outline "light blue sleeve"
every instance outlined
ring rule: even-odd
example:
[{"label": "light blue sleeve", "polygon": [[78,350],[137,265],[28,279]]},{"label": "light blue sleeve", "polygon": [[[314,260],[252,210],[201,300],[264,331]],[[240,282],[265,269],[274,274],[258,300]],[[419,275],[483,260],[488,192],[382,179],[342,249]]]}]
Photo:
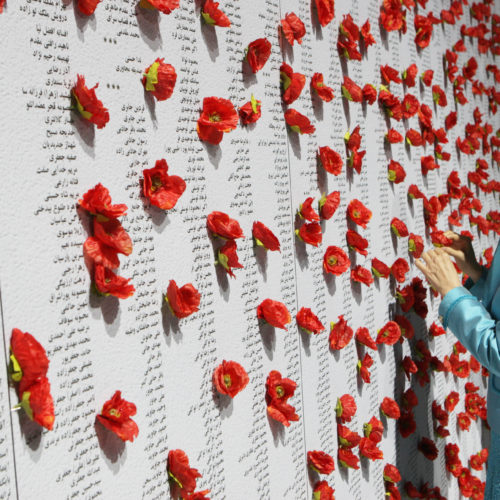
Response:
[{"label": "light blue sleeve", "polygon": [[[451,290],[444,296],[439,308],[440,319],[445,329],[449,328],[458,339],[477,360],[493,374],[500,376],[500,321],[494,320],[478,298],[462,285]],[[479,284],[479,279],[475,286]]]}]

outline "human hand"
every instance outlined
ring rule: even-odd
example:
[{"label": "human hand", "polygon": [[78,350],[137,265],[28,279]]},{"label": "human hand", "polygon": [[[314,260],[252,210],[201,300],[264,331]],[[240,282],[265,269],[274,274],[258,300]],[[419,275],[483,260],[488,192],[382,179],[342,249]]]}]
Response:
[{"label": "human hand", "polygon": [[461,285],[459,277],[448,254],[441,248],[437,248],[426,252],[422,256],[422,258],[415,261],[415,265],[420,269],[431,285],[443,297],[451,290]]},{"label": "human hand", "polygon": [[483,269],[477,262],[470,238],[465,236],[460,235],[452,231],[447,231],[443,234],[454,242],[449,246],[441,247],[445,252],[454,258],[456,263],[461,270],[470,277],[475,282],[480,278]]}]

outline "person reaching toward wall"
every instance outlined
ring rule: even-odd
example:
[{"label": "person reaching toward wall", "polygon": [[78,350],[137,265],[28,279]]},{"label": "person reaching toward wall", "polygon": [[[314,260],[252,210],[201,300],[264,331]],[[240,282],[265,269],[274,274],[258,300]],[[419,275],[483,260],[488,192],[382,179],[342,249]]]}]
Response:
[{"label": "person reaching toward wall", "polygon": [[[415,263],[435,290],[441,294],[442,300],[439,309],[439,316],[444,328],[448,328],[468,350],[490,373],[487,402],[488,413],[487,418],[491,430],[491,434],[485,495],[485,500],[500,500],[500,281],[500,252],[498,243],[490,269],[480,265],[476,259],[470,238],[459,235],[451,230],[443,234],[454,242],[450,246],[438,248],[426,252]],[[457,265],[469,277],[463,287],[450,257],[454,258]]]}]

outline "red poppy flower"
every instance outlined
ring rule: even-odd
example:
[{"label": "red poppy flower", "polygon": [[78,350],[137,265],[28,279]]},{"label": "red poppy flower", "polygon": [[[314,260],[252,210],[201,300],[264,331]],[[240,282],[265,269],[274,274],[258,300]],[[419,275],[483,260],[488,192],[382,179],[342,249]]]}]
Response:
[{"label": "red poppy flower", "polygon": [[320,217],[325,220],[329,220],[335,213],[340,203],[340,191],[334,191],[327,195],[323,194],[319,201],[319,207]]},{"label": "red poppy flower", "polygon": [[287,400],[293,395],[296,388],[296,383],[288,378],[282,378],[280,372],[274,370],[270,372],[266,382],[266,400],[268,405],[267,409],[270,417],[286,426],[290,426],[290,421],[298,421],[299,417],[295,412],[295,408],[287,403]]},{"label": "red poppy flower", "polygon": [[350,449],[358,446],[360,439],[361,441],[361,436],[356,432],[352,431],[347,427],[341,424],[337,424],[337,434],[339,446],[344,448],[348,448]]},{"label": "red poppy flower", "polygon": [[394,234],[398,237],[407,237],[409,233],[406,224],[401,220],[395,217],[391,220],[391,228]]},{"label": "red poppy flower", "polygon": [[325,327],[314,313],[308,308],[302,307],[297,314],[296,317],[297,324],[309,334],[318,334],[324,331]]},{"label": "red poppy flower", "polygon": [[197,478],[201,477],[201,475],[197,469],[190,467],[188,458],[186,454],[183,450],[177,449],[175,450],[170,450],[168,454],[167,467],[169,478],[172,482],[173,489],[177,490],[182,497],[195,491]]},{"label": "red poppy flower", "polygon": [[389,181],[393,182],[396,184],[403,182],[406,176],[406,172],[399,162],[397,162],[391,159],[388,168],[388,177]]},{"label": "red poppy flower", "polygon": [[409,388],[403,393],[402,400],[402,406],[406,409],[410,409],[416,407],[418,404],[418,399],[413,389]]},{"label": "red poppy flower", "polygon": [[289,311],[283,303],[269,299],[265,299],[257,308],[257,317],[264,320],[271,325],[275,327],[287,330],[286,325],[291,321],[291,317]]},{"label": "red poppy flower", "polygon": [[117,219],[109,219],[101,222],[98,218],[94,218],[94,225],[93,223],[94,234],[96,238],[106,245],[125,255],[130,255],[132,251],[132,242],[128,234]]},{"label": "red poppy flower", "polygon": [[329,246],[326,250],[324,256],[323,263],[323,267],[326,273],[330,273],[334,274],[338,276],[347,270],[350,266],[350,261],[347,255],[341,248],[334,246]]},{"label": "red poppy flower", "polygon": [[312,197],[308,197],[299,207],[298,215],[303,219],[314,222],[320,220],[318,213],[312,208],[312,204],[314,200]]},{"label": "red poppy flower", "polygon": [[292,12],[285,15],[285,18],[281,20],[281,26],[286,39],[293,47],[295,39],[300,44],[302,43],[302,39],[306,32],[305,26],[301,19],[294,13]]},{"label": "red poppy flower", "polygon": [[334,460],[330,455],[322,451],[307,451],[307,460],[308,464],[312,469],[320,474],[329,474],[335,470]]},{"label": "red poppy flower", "polygon": [[367,19],[360,29],[360,33],[363,39],[365,47],[367,48],[372,45],[376,43],[376,41],[371,32],[371,28],[370,24],[369,19]]},{"label": "red poppy flower", "polygon": [[105,296],[113,295],[115,297],[124,299],[132,296],[135,291],[134,285],[129,284],[130,279],[125,278],[117,275],[110,269],[106,268],[102,265],[96,265],[94,271],[94,283],[98,294]]},{"label": "red poppy flower", "polygon": [[433,85],[432,88],[433,99],[436,104],[444,108],[447,104],[447,100],[445,92],[443,91],[439,85]]},{"label": "red poppy flower", "polygon": [[7,0],[0,0],[0,13],[2,13],[5,5],[5,1]]},{"label": "red poppy flower", "polygon": [[306,80],[305,75],[298,73],[294,73],[292,67],[286,63],[282,63],[280,70],[280,80],[282,87],[282,96],[283,100],[286,104],[290,104],[296,100],[300,95],[305,85]]},{"label": "red poppy flower", "polygon": [[371,264],[371,268],[372,272],[376,277],[381,278],[388,278],[389,275],[391,270],[387,265],[378,259],[377,258],[373,258]]},{"label": "red poppy flower", "polygon": [[218,251],[218,262],[226,271],[231,277],[236,277],[232,271],[233,268],[243,268],[244,266],[239,262],[237,254],[237,246],[235,240],[228,240]]},{"label": "red poppy flower", "polygon": [[384,480],[392,483],[396,483],[400,481],[401,481],[401,475],[397,467],[389,463],[385,465],[383,473],[383,478]]},{"label": "red poppy flower", "polygon": [[219,3],[212,0],[205,0],[201,14],[205,22],[210,26],[229,27],[231,26],[231,22],[227,16],[223,11],[219,9]]},{"label": "red poppy flower", "polygon": [[325,85],[323,79],[322,73],[314,73],[311,79],[311,87],[315,90],[317,94],[323,101],[328,102],[332,100],[334,96],[332,88]]},{"label": "red poppy flower", "polygon": [[356,332],[355,336],[355,340],[360,343],[371,349],[376,350],[377,346],[375,342],[372,338],[367,327],[359,327]]},{"label": "red poppy flower", "polygon": [[419,132],[414,129],[409,129],[406,133],[406,141],[409,145],[414,146],[422,146],[424,142],[422,136]]},{"label": "red poppy flower", "polygon": [[405,17],[403,11],[401,2],[392,2],[388,1],[382,3],[380,11],[380,21],[382,25],[386,31],[393,31],[402,29],[406,30],[406,24]]},{"label": "red poppy flower", "polygon": [[337,418],[339,418],[342,423],[350,422],[352,418],[355,414],[357,410],[357,406],[353,397],[349,394],[345,394],[336,400],[337,402],[335,410]]},{"label": "red poppy flower", "polygon": [[346,237],[347,243],[350,249],[354,250],[364,256],[368,255],[366,249],[368,246],[368,241],[357,233],[357,232],[349,229],[346,233]]},{"label": "red poppy flower", "polygon": [[359,454],[371,460],[378,460],[383,459],[383,452],[377,446],[375,442],[368,438],[365,437],[361,439],[359,446]]},{"label": "red poppy flower", "polygon": [[354,222],[364,228],[366,228],[367,224],[372,217],[372,213],[362,202],[357,199],[353,199],[349,204],[347,210],[348,217]]},{"label": "red poppy flower", "polygon": [[231,219],[228,215],[222,212],[214,211],[207,216],[207,228],[211,231],[213,235],[222,238],[231,240],[232,239],[240,238],[244,236],[241,228],[239,224],[235,219]]},{"label": "red poppy flower", "polygon": [[98,215],[107,218],[116,218],[126,214],[127,206],[123,204],[112,205],[108,189],[99,183],[93,188],[88,191],[84,194],[82,199],[77,200],[81,207],[88,211],[93,215]]},{"label": "red poppy flower", "polygon": [[445,408],[448,413],[451,413],[454,409],[458,403],[460,398],[460,397],[458,393],[459,392],[453,391],[445,398],[444,404]]},{"label": "red poppy flower", "polygon": [[401,289],[397,287],[396,296],[397,300],[400,305],[403,312],[408,312],[413,306],[415,302],[415,297],[413,288],[410,284]]},{"label": "red poppy flower", "polygon": [[103,426],[115,433],[118,437],[124,441],[129,441],[133,442],[134,438],[137,437],[139,430],[137,425],[130,417],[136,415],[136,405],[121,398],[121,391],[117,390],[114,394],[111,399],[105,402],[101,411],[96,418]]},{"label": "red poppy flower", "polygon": [[399,340],[401,336],[401,332],[398,324],[394,321],[388,321],[378,332],[376,340],[376,344],[382,344],[393,345]]},{"label": "red poppy flower", "polygon": [[171,311],[178,318],[184,318],[199,310],[199,307],[201,296],[197,289],[190,283],[188,283],[179,288],[174,280],[170,280],[165,297]]},{"label": "red poppy flower", "polygon": [[476,392],[479,390],[479,387],[475,385],[471,382],[467,382],[465,385],[465,389],[467,393]]},{"label": "red poppy flower", "polygon": [[45,350],[37,340],[29,333],[24,333],[17,328],[13,328],[11,336],[10,345],[9,374],[11,379],[15,382],[19,382],[18,393],[22,394],[27,388],[38,380],[46,376],[48,370],[49,362]]},{"label": "red poppy flower", "polygon": [[396,419],[400,418],[400,410],[398,404],[391,398],[385,397],[380,405],[380,409],[383,414],[387,417]]},{"label": "red poppy flower", "polygon": [[366,151],[362,151],[354,150],[348,160],[348,165],[354,169],[358,174],[360,174],[362,165],[362,160],[366,153]]},{"label": "red poppy flower", "polygon": [[410,94],[406,94],[401,104],[402,108],[402,118],[408,119],[414,116],[418,111],[420,105],[418,99],[414,96]]},{"label": "red poppy flower", "polygon": [[175,69],[172,65],[165,63],[163,58],[157,58],[155,62],[148,67],[143,74],[142,83],[146,91],[150,92],[159,101],[167,100],[173,93],[177,77]]},{"label": "red poppy flower", "polygon": [[211,500],[206,495],[211,492],[209,491],[211,490],[202,490],[204,491],[195,492],[191,494],[187,494],[184,498],[186,500]]},{"label": "red poppy flower", "polygon": [[418,368],[414,361],[409,356],[405,356],[402,361],[401,364],[408,380],[410,380],[410,375],[413,374],[417,373],[418,369]]},{"label": "red poppy flower", "polygon": [[372,284],[374,280],[371,271],[365,268],[360,265],[356,265],[351,271],[351,280],[361,283],[363,283],[368,286]]},{"label": "red poppy flower", "polygon": [[429,17],[420,15],[415,15],[414,22],[416,35],[415,38],[415,43],[418,47],[423,48],[427,47],[429,45],[432,34],[433,28],[433,24]]},{"label": "red poppy flower", "polygon": [[404,71],[402,75],[404,84],[408,87],[411,87],[415,86],[416,81],[415,81],[418,71],[417,65],[413,63]]},{"label": "red poppy flower", "polygon": [[344,76],[342,87],[341,86],[343,96],[350,101],[358,102],[362,102],[363,96],[362,89],[355,82],[345,75]]},{"label": "red poppy flower", "polygon": [[424,85],[429,86],[431,86],[434,73],[434,71],[429,69],[429,70],[424,71],[421,76],[421,79]]},{"label": "red poppy flower", "polygon": [[246,387],[249,381],[248,375],[244,368],[238,363],[234,361],[224,361],[215,368],[213,375],[213,382],[216,389],[219,393],[227,395],[233,398]]},{"label": "red poppy flower", "polygon": [[257,221],[253,223],[252,232],[254,238],[257,245],[271,251],[280,251],[280,243],[278,239],[270,229],[266,227],[263,223]]},{"label": "red poppy flower", "polygon": [[340,465],[347,468],[359,469],[359,458],[353,453],[351,449],[340,447],[338,449],[338,461]]},{"label": "red poppy flower", "polygon": [[85,83],[85,78],[81,75],[77,75],[77,82],[71,91],[76,103],[76,108],[82,116],[85,119],[96,125],[98,129],[103,128],[109,120],[109,115],[108,110],[104,107],[102,102],[95,96],[95,90],[98,86],[98,84],[89,89]]},{"label": "red poppy flower", "polygon": [[399,76],[399,72],[393,68],[388,65],[383,65],[385,66],[380,66],[380,70],[382,78],[382,79],[386,84],[390,84],[392,82],[390,81],[397,83],[402,83],[402,81],[400,77]]},{"label": "red poppy flower", "polygon": [[457,121],[457,112],[455,111],[453,111],[449,113],[445,119],[445,128],[448,130],[452,128],[456,125]]},{"label": "red poppy flower", "polygon": [[453,242],[454,241],[444,235],[444,231],[439,230],[435,230],[430,232],[430,234],[433,245],[437,247],[448,246],[452,244]]},{"label": "red poppy flower", "polygon": [[427,173],[431,170],[438,169],[440,165],[436,163],[432,155],[427,155],[429,156],[422,156],[421,159],[421,170],[423,175],[427,175]]},{"label": "red poppy flower", "polygon": [[403,258],[399,258],[391,265],[391,272],[397,282],[402,283],[406,280],[406,274],[410,269],[407,261]]},{"label": "red poppy flower", "polygon": [[400,433],[403,438],[406,438],[415,432],[416,428],[416,423],[413,411],[409,410],[410,411],[403,411],[398,421],[398,428]]},{"label": "red poppy flower", "polygon": [[346,146],[349,151],[357,151],[359,148],[361,144],[361,140],[362,138],[360,133],[359,132],[360,128],[359,124],[358,126],[356,126],[352,132],[346,132],[345,136],[344,134],[344,139],[346,143]]},{"label": "red poppy flower", "polygon": [[285,121],[292,131],[302,134],[310,134],[314,132],[315,128],[307,117],[301,114],[294,109],[289,109],[284,113]]},{"label": "red poppy flower", "polygon": [[435,460],[437,457],[439,452],[434,442],[430,439],[426,437],[422,437],[418,444],[418,449],[427,459],[431,460]]},{"label": "red poppy flower", "polygon": [[255,123],[260,119],[261,115],[261,101],[256,99],[252,93],[250,102],[249,101],[239,108],[239,112],[240,118],[243,124]]},{"label": "red poppy flower", "polygon": [[[80,12],[83,14],[88,16],[93,14],[94,12],[101,0],[78,0],[77,6]],[[2,12],[1,8],[0,7],[0,12]]]},{"label": "red poppy flower", "polygon": [[342,165],[343,163],[341,155],[327,146],[319,147],[319,158],[324,169],[328,172],[335,175],[339,175],[342,170]]},{"label": "red poppy flower", "polygon": [[174,207],[186,188],[186,183],[181,177],[168,175],[168,165],[165,159],[157,160],[154,168],[143,170],[143,192],[145,197],[149,200],[151,204],[165,210],[168,210]]},{"label": "red poppy flower", "polygon": [[449,421],[448,413],[435,401],[437,400],[433,400],[432,405],[432,414],[433,416],[441,425],[446,426],[448,425],[448,419]]},{"label": "red poppy flower", "polygon": [[329,342],[331,350],[339,350],[345,347],[349,343],[353,336],[353,331],[351,327],[347,323],[343,315],[339,315],[337,323],[331,321],[330,326]]},{"label": "red poppy flower", "polygon": [[179,7],[179,0],[141,0],[139,4],[140,7],[148,9],[156,9],[163,13],[168,15],[174,10]]},{"label": "red poppy flower", "polygon": [[373,364],[373,360],[371,356],[367,353],[365,353],[363,360],[358,360],[357,367],[357,368],[362,379],[365,383],[370,383],[371,375],[369,369]]},{"label": "red poppy flower", "polygon": [[322,27],[326,26],[334,17],[334,0],[315,0],[315,4],[319,22]]},{"label": "red poppy flower", "polygon": [[434,322],[433,322],[429,328],[429,335],[432,337],[434,337],[446,334],[446,332],[443,328],[439,326]]},{"label": "red poppy flower", "polygon": [[402,338],[400,339],[401,343],[403,341],[403,337],[409,339],[413,338],[414,334],[414,330],[412,325],[410,321],[405,317],[401,315],[396,315],[394,316],[394,320],[399,325],[401,333]]},{"label": "red poppy flower", "polygon": [[457,422],[461,430],[463,431],[467,430],[468,431],[470,427],[471,421],[470,417],[465,412],[461,412],[457,414]]},{"label": "red poppy flower", "polygon": [[404,140],[403,136],[397,131],[395,129],[391,128],[387,133],[385,137],[386,137],[387,141],[392,144],[399,143],[403,142]]},{"label": "red poppy flower", "polygon": [[371,105],[376,101],[377,97],[377,91],[375,87],[371,84],[367,83],[368,84],[365,84],[362,90],[363,99],[370,105]]},{"label": "red poppy flower", "polygon": [[13,408],[21,407],[30,419],[49,430],[53,430],[53,424],[55,419],[53,399],[50,390],[50,383],[46,377],[41,377],[24,389],[24,391],[19,393],[21,401]]},{"label": "red poppy flower", "polygon": [[322,235],[320,223],[314,222],[312,223],[306,223],[301,226],[295,233],[299,239],[305,243],[309,244],[316,247],[322,242]]},{"label": "red poppy flower", "polygon": [[335,490],[328,485],[327,481],[319,481],[314,484],[313,497],[314,500],[335,500],[334,495]]},{"label": "red poppy flower", "polygon": [[413,256],[416,259],[420,258],[424,248],[424,245],[423,240],[421,236],[410,233],[408,241],[408,250]]},{"label": "red poppy flower", "polygon": [[202,111],[197,122],[197,130],[200,140],[208,142],[215,145],[220,143],[224,134],[233,130],[237,127],[238,119],[238,114],[233,105],[229,100],[215,97],[206,97],[203,101]]},{"label": "red poppy flower", "polygon": [[267,38],[261,38],[255,40],[249,44],[246,50],[246,58],[251,68],[253,73],[258,72],[265,64],[270,56],[271,52],[271,44]]}]

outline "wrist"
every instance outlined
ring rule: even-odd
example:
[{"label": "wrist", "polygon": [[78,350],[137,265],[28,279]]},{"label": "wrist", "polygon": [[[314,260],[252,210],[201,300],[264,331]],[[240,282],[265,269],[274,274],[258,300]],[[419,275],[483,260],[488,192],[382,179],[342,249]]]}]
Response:
[{"label": "wrist", "polygon": [[467,271],[468,276],[469,276],[474,283],[475,283],[479,280],[481,276],[483,271],[483,267],[481,266],[480,266],[477,262],[470,266],[470,267]]}]

